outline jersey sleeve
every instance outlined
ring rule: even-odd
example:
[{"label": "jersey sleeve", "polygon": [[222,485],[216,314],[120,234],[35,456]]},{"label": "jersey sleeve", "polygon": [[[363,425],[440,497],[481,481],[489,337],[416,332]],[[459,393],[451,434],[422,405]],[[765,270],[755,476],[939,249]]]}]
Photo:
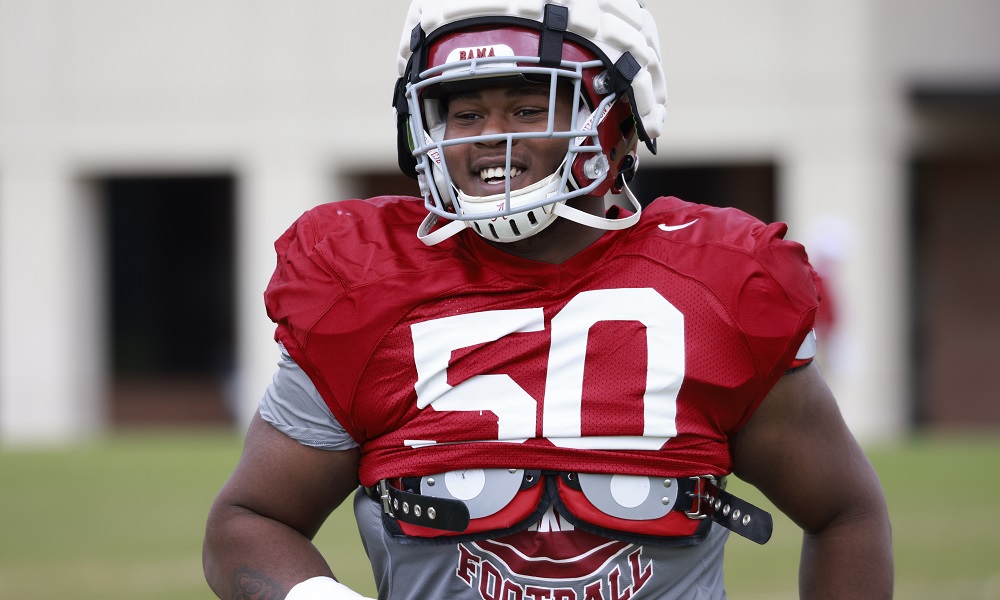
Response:
[{"label": "jersey sleeve", "polygon": [[280,431],[304,445],[326,450],[345,450],[359,446],[333,415],[311,380],[281,345],[281,356],[271,384],[267,389],[260,402],[259,409],[262,418]]},{"label": "jersey sleeve", "polygon": [[314,324],[327,312],[345,287],[319,247],[318,229],[313,212],[307,212],[298,219],[274,244],[278,261],[265,293],[265,304],[268,316],[278,325],[276,336],[294,358],[297,348],[305,347]]},{"label": "jersey sleeve", "polygon": [[[796,360],[811,358],[809,338],[813,331],[820,298],[817,274],[810,264],[804,247],[799,243],[784,239],[788,227],[783,223],[774,223],[764,229],[755,253],[761,266],[773,279],[777,289],[773,294],[770,305],[788,314],[780,321],[784,330],[777,334],[790,336],[792,346],[786,350],[788,356],[782,355],[781,361],[789,360],[789,364],[776,366],[783,371]],[[766,321],[770,321],[766,306],[759,311]],[[758,331],[767,330],[768,326],[754,328]]]},{"label": "jersey sleeve", "polygon": [[788,229],[784,223],[772,223],[753,232],[757,242],[752,252],[757,264],[757,274],[744,281],[737,303],[738,319],[754,350],[760,378],[759,391],[740,424],[742,426],[782,375],[789,371],[807,365],[815,355],[814,328],[816,313],[820,301],[816,273],[810,265],[804,247],[796,242],[783,239]]},{"label": "jersey sleeve", "polygon": [[275,243],[277,264],[264,295],[267,314],[276,325],[275,340],[283,346],[289,356],[308,377],[334,416],[347,431],[352,431],[348,414],[339,403],[334,392],[335,382],[325,379],[322,371],[306,351],[315,327],[331,310],[346,289],[343,281],[331,264],[328,253],[323,251],[324,237],[318,233],[325,228],[317,226],[315,210],[304,213]]}]

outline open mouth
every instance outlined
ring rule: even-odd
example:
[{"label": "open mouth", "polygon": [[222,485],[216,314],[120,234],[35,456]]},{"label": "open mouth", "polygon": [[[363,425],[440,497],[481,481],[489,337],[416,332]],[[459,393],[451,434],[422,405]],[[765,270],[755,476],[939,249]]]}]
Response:
[{"label": "open mouth", "polygon": [[[491,186],[505,183],[505,169],[502,167],[481,168],[479,175],[482,182]],[[510,177],[512,181],[525,171],[518,167],[512,166],[510,170]]]}]

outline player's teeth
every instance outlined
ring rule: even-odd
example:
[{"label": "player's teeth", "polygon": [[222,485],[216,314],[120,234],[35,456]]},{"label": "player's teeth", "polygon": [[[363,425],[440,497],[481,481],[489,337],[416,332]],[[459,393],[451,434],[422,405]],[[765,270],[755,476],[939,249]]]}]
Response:
[{"label": "player's teeth", "polygon": [[[482,180],[486,180],[502,178],[504,177],[504,169],[501,167],[490,168],[482,169],[480,174]],[[523,171],[516,167],[511,167],[511,178],[517,177]]]}]

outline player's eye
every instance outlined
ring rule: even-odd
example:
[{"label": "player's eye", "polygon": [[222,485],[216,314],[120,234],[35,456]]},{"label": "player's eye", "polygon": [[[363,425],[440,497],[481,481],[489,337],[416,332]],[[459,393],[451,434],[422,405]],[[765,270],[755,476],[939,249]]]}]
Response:
[{"label": "player's eye", "polygon": [[543,108],[531,107],[522,107],[524,108],[517,109],[514,114],[519,117],[526,118],[541,116],[547,114],[547,109]]}]

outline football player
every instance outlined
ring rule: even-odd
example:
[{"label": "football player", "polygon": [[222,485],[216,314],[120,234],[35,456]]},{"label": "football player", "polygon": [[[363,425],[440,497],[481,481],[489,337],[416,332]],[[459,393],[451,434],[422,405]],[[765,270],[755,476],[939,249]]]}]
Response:
[{"label": "football player", "polygon": [[771,534],[771,515],[724,490],[730,473],[755,485],[804,530],[800,588],[808,598],[889,598],[893,592],[889,522],[879,480],[845,424],[816,365],[813,328],[819,297],[803,247],[784,239],[785,225],[763,223],[743,213],[663,197],[642,208],[628,189],[641,143],[653,152],[665,118],[666,94],[656,27],[641,0],[414,0],[406,17],[395,97],[400,167],[419,182],[422,196],[350,200],[319,206],[303,215],[277,242],[278,264],[264,297],[281,353],[278,370],[248,431],[244,455],[210,511],[205,544],[205,574],[221,598],[347,599],[361,597],[334,579],[334,571],[310,542],[330,512],[350,496],[381,599],[584,600],[724,598],[722,550],[731,532],[763,544]]}]

